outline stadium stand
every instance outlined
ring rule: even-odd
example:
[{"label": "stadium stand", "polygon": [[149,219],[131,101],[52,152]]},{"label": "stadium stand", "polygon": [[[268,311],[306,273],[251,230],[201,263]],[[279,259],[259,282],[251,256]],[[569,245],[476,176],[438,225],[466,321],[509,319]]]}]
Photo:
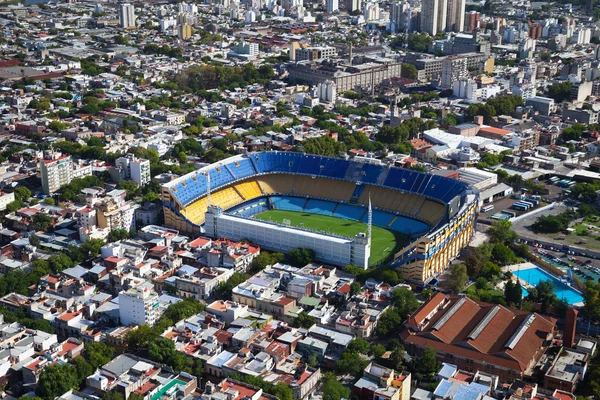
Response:
[{"label": "stadium stand", "polygon": [[307,200],[302,198],[294,197],[270,196],[271,203],[274,209],[281,210],[291,211],[302,212],[304,207]]},{"label": "stadium stand", "polygon": [[312,199],[310,199],[305,206],[303,211],[310,213],[314,213],[322,215],[331,215],[337,203],[328,201]]},{"label": "stadium stand", "polygon": [[235,185],[234,187],[242,197],[247,200],[264,195],[263,194],[258,184],[255,180],[250,180]]},{"label": "stadium stand", "polygon": [[[463,182],[444,177],[356,160],[283,152],[267,152],[239,155],[213,164],[164,184],[161,192],[166,225],[187,234],[200,234],[207,209],[208,174],[210,178],[211,202],[226,211],[240,205],[238,209],[248,207],[248,215],[255,215],[256,201],[263,201],[262,208],[270,201],[261,196],[270,197],[272,204],[292,210],[319,213],[347,219],[364,221],[370,194],[374,223],[400,232],[420,233],[412,236],[412,242],[394,256],[393,265],[402,266],[406,278],[424,281],[441,272],[468,242],[473,231],[477,207],[478,193]],[[284,199],[286,195],[302,197],[288,202],[278,203],[277,198]],[[330,200],[333,206],[324,201]]]}]

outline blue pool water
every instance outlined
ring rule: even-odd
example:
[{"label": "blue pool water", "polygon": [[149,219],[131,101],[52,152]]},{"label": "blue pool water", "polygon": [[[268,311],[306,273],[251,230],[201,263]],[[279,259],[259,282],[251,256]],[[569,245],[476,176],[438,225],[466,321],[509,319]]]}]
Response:
[{"label": "blue pool water", "polygon": [[[568,304],[573,304],[583,302],[583,298],[581,294],[545,271],[539,268],[531,268],[529,269],[512,271],[513,274],[533,286],[535,286],[541,281],[545,281],[550,280],[553,284],[556,295],[559,300],[565,299]],[[523,287],[523,296],[525,296],[529,293]]]}]

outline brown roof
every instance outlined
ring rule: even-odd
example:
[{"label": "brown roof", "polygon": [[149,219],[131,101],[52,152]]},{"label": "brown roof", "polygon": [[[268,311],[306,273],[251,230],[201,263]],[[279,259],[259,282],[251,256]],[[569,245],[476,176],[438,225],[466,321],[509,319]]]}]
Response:
[{"label": "brown roof", "polygon": [[409,326],[417,328],[415,332],[406,330],[402,335],[403,341],[423,347],[431,347],[440,352],[448,353],[518,371],[525,372],[532,360],[537,358],[545,340],[554,331],[556,321],[551,318],[498,305],[474,301],[469,298],[438,293],[415,312],[409,319]]}]

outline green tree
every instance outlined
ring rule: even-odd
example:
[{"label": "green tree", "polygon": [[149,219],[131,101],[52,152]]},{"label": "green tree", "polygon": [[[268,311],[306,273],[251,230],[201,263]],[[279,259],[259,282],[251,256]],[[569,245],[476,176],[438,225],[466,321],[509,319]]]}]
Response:
[{"label": "green tree", "polygon": [[20,201],[24,201],[28,200],[31,196],[32,194],[31,192],[27,187],[23,186],[19,186],[14,189],[15,200]]},{"label": "green tree", "polygon": [[466,266],[463,264],[454,264],[450,269],[450,275],[448,279],[448,286],[453,292],[458,293],[462,292],[465,288],[469,280]]},{"label": "green tree", "polygon": [[126,191],[126,198],[130,200],[142,194],[139,186],[136,181],[130,180],[122,180],[117,184],[117,188]]},{"label": "green tree", "polygon": [[123,229],[117,229],[110,231],[107,237],[107,242],[110,243],[116,242],[122,240],[129,238],[129,232]]},{"label": "green tree", "polygon": [[505,244],[507,245],[514,242],[518,237],[516,233],[512,228],[512,223],[507,220],[498,220],[493,222],[489,229],[488,228],[487,234],[491,237],[492,241]]},{"label": "green tree", "polygon": [[569,218],[565,215],[542,215],[534,222],[532,226],[532,230],[537,233],[557,233],[563,231],[567,229],[569,225]]},{"label": "green tree", "polygon": [[520,305],[522,300],[522,288],[518,280],[514,283],[512,280],[508,280],[505,286],[504,293],[505,298],[507,303],[511,305],[516,306]]},{"label": "green tree", "polygon": [[337,378],[334,374],[330,373],[325,373],[322,382],[322,386],[321,390],[323,394],[323,400],[331,400],[350,399],[350,389],[344,386]]},{"label": "green tree", "polygon": [[433,45],[433,38],[428,35],[429,34],[423,33],[418,34],[409,34],[407,44],[408,42],[408,48],[412,51],[424,53],[428,51],[429,46]]},{"label": "green tree", "polygon": [[315,256],[315,252],[311,249],[298,248],[298,249],[291,250],[288,254],[291,265],[295,267],[300,268],[312,262],[313,262]]},{"label": "green tree", "polygon": [[573,84],[572,82],[568,81],[566,82],[562,82],[551,85],[548,89],[548,96],[553,99],[558,103],[560,103],[569,98]]},{"label": "green tree", "polygon": [[61,132],[65,130],[68,126],[67,124],[58,120],[53,120],[53,121],[49,123],[48,128],[55,132]]},{"label": "green tree", "polygon": [[110,362],[114,354],[114,349],[104,343],[100,342],[86,342],[84,355],[94,369],[98,368]]},{"label": "green tree", "polygon": [[252,266],[253,270],[263,270],[268,266],[283,262],[286,256],[282,253],[272,253],[265,251],[261,250],[261,252],[258,256],[253,259]]},{"label": "green tree", "polygon": [[242,274],[238,272],[235,272],[230,279],[224,282],[220,282],[217,286],[215,290],[215,298],[226,300],[231,300],[232,296],[232,292],[233,288],[242,283],[246,281],[249,277],[248,275]]},{"label": "green tree", "polygon": [[401,318],[395,310],[389,307],[380,317],[376,329],[376,334],[379,336],[386,336],[396,331],[396,330],[402,322]]},{"label": "green tree", "polygon": [[418,73],[417,75],[417,70],[415,66],[411,64],[407,63],[402,63],[401,68],[401,76],[408,79],[417,79]]},{"label": "green tree", "polygon": [[79,389],[79,382],[77,372],[74,367],[68,364],[54,364],[43,369],[40,375],[36,391],[36,394],[46,399],[53,399],[72,389],[76,390]]},{"label": "green tree", "polygon": [[33,218],[34,228],[38,231],[47,231],[52,225],[52,219],[49,215],[42,213],[36,213]]},{"label": "green tree", "polygon": [[55,205],[55,200],[53,198],[49,197],[48,197],[43,200],[44,204],[52,206]]},{"label": "green tree", "polygon": [[420,373],[424,375],[431,376],[437,372],[439,368],[439,363],[436,359],[437,352],[432,348],[426,348],[423,353],[420,357],[414,359],[415,366],[415,370]]},{"label": "green tree", "polygon": [[323,155],[325,156],[338,157],[340,153],[346,153],[346,148],[345,144],[334,140],[329,136],[325,135],[319,137],[307,139],[301,142],[300,145],[296,146],[296,151],[302,150],[309,154]]},{"label": "green tree", "polygon": [[355,281],[350,286],[350,295],[353,296],[361,292],[362,287],[361,287],[360,283],[359,283]]},{"label": "green tree", "polygon": [[351,374],[356,375],[362,372],[367,365],[368,365],[369,361],[361,356],[358,352],[354,351],[345,350],[342,354],[341,358],[336,364],[336,372],[343,374]]},{"label": "green tree", "polygon": [[198,300],[192,297],[187,297],[183,301],[172,304],[165,310],[164,315],[167,318],[175,322],[181,321],[181,320],[189,318],[202,312],[206,310],[206,305]]},{"label": "green tree", "polygon": [[501,243],[494,243],[492,250],[492,257],[498,264],[502,265],[506,265],[511,264],[516,261],[516,257],[513,252],[510,248]]},{"label": "green tree", "polygon": [[401,320],[406,320],[412,313],[416,311],[420,304],[415,295],[413,291],[407,288],[399,288],[394,290],[391,294],[391,301],[397,313]]},{"label": "green tree", "polygon": [[77,376],[77,380],[80,387],[84,386],[85,381],[87,377],[93,374],[95,369],[93,368],[91,364],[86,361],[83,357],[79,356],[72,359],[70,363],[74,368],[76,372]]},{"label": "green tree", "polygon": [[316,324],[316,318],[313,317],[304,311],[302,311],[292,322],[292,327],[303,328],[308,329]]},{"label": "green tree", "polygon": [[381,344],[377,343],[372,343],[370,346],[369,350],[369,354],[375,357],[375,358],[379,358],[383,356],[384,355],[386,351],[385,347]]},{"label": "green tree", "polygon": [[370,353],[369,352],[370,347],[369,342],[361,338],[356,338],[351,341],[350,342],[347,347],[347,350],[352,351],[358,352],[358,353],[366,355]]},{"label": "green tree", "polygon": [[586,316],[590,319],[595,321],[600,320],[600,283],[596,283],[592,281],[588,281],[583,295],[584,299],[584,306],[583,310]]}]

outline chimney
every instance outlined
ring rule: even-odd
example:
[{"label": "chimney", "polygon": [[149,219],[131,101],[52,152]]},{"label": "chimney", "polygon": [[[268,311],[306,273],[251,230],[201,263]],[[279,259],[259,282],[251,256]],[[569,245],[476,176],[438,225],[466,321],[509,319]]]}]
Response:
[{"label": "chimney", "polygon": [[576,328],[578,311],[572,308],[569,308],[566,313],[565,331],[563,338],[564,346],[566,347],[573,348],[575,342]]}]

